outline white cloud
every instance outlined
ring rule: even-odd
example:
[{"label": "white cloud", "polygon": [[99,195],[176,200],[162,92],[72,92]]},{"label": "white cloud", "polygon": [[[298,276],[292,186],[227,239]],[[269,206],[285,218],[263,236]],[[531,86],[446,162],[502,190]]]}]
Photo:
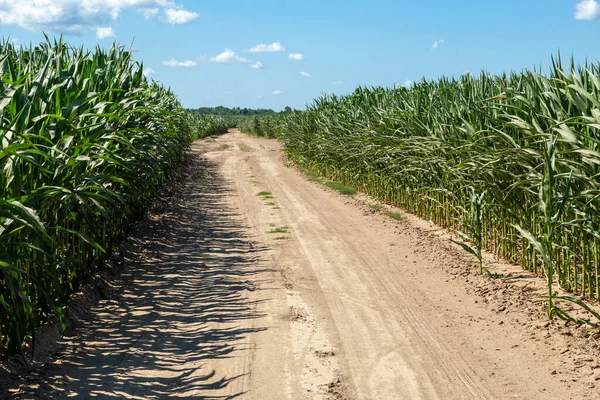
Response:
[{"label": "white cloud", "polygon": [[575,19],[580,20],[594,20],[600,18],[600,5],[597,1],[593,0],[583,0],[576,5]]},{"label": "white cloud", "polygon": [[332,82],[332,84],[337,85],[345,84],[344,83],[344,82],[340,80]]},{"label": "white cloud", "polygon": [[273,93],[274,95],[278,95],[283,94],[283,92],[279,90],[274,90]]},{"label": "white cloud", "polygon": [[80,34],[94,31],[98,28],[105,27],[118,18],[122,10],[134,10],[149,18],[157,14],[160,9],[190,12],[182,10],[173,0],[38,0],[0,0],[0,20],[2,24],[19,26],[30,31],[37,31],[58,32],[66,34]]},{"label": "white cloud", "polygon": [[190,12],[185,10],[180,10],[169,8],[165,10],[165,13],[167,22],[171,24],[183,24],[188,23],[195,20],[199,18],[199,14],[194,12]]},{"label": "white cloud", "polygon": [[162,62],[162,64],[171,67],[193,67],[197,65],[197,62],[191,60],[179,61],[175,59],[172,58],[172,59],[165,61]]},{"label": "white cloud", "polygon": [[96,31],[96,35],[98,39],[114,38],[116,36],[114,31],[112,27],[98,27]]},{"label": "white cloud", "polygon": [[230,63],[239,62],[244,63],[248,62],[248,60],[240,56],[233,51],[229,49],[225,49],[223,52],[216,56],[211,58],[209,62],[218,63]]},{"label": "white cloud", "polygon": [[279,42],[275,42],[271,44],[259,44],[254,47],[249,49],[248,51],[251,52],[259,53],[266,52],[281,52],[286,50],[284,46]]},{"label": "white cloud", "polygon": [[153,18],[158,15],[159,9],[160,8],[143,8],[138,11],[141,12],[146,19],[150,19]]},{"label": "white cloud", "polygon": [[258,61],[249,65],[250,68],[255,69],[263,69],[264,67],[262,63]]},{"label": "white cloud", "polygon": [[299,61],[304,59],[304,55],[300,53],[290,53],[288,56],[289,59]]},{"label": "white cloud", "polygon": [[311,74],[307,72],[301,71],[299,74],[305,77],[309,77],[313,76]]},{"label": "white cloud", "polygon": [[156,71],[154,69],[150,68],[146,68],[143,70],[143,74],[147,77],[151,76],[152,75],[156,75]]},{"label": "white cloud", "polygon": [[413,84],[413,82],[414,81],[406,79],[408,80],[405,80],[402,86],[403,86],[407,88],[411,87]]},{"label": "white cloud", "polygon": [[437,40],[433,42],[432,47],[434,50],[438,48],[444,44],[445,44],[445,40],[441,39],[442,40]]}]

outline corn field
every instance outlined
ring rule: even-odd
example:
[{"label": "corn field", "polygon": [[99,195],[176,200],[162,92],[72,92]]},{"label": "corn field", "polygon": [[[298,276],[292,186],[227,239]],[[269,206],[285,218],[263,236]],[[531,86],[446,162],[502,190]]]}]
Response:
[{"label": "corn field", "polygon": [[244,117],[230,116],[206,115],[187,110],[187,114],[189,123],[194,133],[194,138],[203,138],[214,135],[222,134],[227,132],[229,128],[233,128],[237,126],[239,120]]},{"label": "corn field", "polygon": [[237,125],[243,132],[261,137],[276,138],[282,129],[285,117],[280,114],[275,115],[257,115],[244,117],[239,121]]},{"label": "corn field", "polygon": [[575,65],[573,61],[565,69],[559,56],[553,59],[550,73],[546,75],[532,71],[494,76],[487,73],[420,82],[409,88],[359,88],[347,96],[326,95],[314,101],[305,112],[295,112],[287,118],[279,136],[292,160],[301,165],[338,181],[355,186],[381,200],[398,206],[456,232],[464,239],[463,247],[478,258],[483,272],[481,251],[486,248],[500,258],[510,260],[537,274],[546,276],[548,284],[548,315],[570,319],[553,301],[557,299],[572,301],[587,307],[578,297],[556,296],[556,285],[589,299],[600,300],[600,166],[600,64]]},{"label": "corn field", "polygon": [[143,66],[133,61],[130,52],[118,46],[105,50],[98,48],[91,52],[56,41],[49,41],[29,48],[15,48],[8,42],[0,43],[0,68],[2,97],[0,101],[0,288],[0,345],[3,353],[20,353],[24,339],[35,335],[35,327],[52,316],[62,317],[69,296],[87,281],[125,238],[129,223],[141,218],[161,187],[179,164],[192,137],[187,116],[173,93],[156,84],[148,82],[142,72]]}]

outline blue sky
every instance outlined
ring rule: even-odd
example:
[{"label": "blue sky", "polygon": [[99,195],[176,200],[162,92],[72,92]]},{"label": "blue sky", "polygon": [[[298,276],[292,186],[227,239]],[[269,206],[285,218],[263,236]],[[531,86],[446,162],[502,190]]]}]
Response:
[{"label": "blue sky", "polygon": [[564,57],[573,55],[578,60],[598,61],[600,57],[600,4],[595,0],[555,0],[451,1],[431,0],[424,2],[405,1],[271,0],[86,0],[0,0],[0,34],[22,45],[43,40],[42,31],[52,36],[63,33],[68,42],[92,48],[98,44],[108,47],[114,40],[128,46],[135,35],[135,58],[143,62],[149,76],[172,88],[188,108],[217,105],[281,109],[288,105],[300,109],[322,93],[348,94],[357,86],[387,86],[400,85],[423,78],[429,79],[485,70],[495,73],[550,65],[552,55],[560,49]]}]

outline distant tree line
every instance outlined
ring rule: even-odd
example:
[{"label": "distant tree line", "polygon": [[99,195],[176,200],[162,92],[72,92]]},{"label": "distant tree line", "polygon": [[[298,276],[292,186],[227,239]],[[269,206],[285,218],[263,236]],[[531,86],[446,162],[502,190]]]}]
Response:
[{"label": "distant tree line", "polygon": [[278,113],[271,109],[253,109],[236,107],[234,108],[230,108],[222,106],[218,106],[216,107],[203,107],[196,109],[189,109],[189,111],[198,113],[204,115],[232,116],[241,116],[264,115],[271,115],[290,112],[293,110],[287,105],[284,110]]}]

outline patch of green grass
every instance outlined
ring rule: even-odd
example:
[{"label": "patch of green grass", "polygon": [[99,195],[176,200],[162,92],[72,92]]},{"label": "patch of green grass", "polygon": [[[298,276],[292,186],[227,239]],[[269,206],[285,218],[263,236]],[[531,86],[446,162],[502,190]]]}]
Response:
[{"label": "patch of green grass", "polygon": [[206,174],[206,171],[204,170],[198,170],[194,175],[195,178],[200,179],[204,178]]},{"label": "patch of green grass", "polygon": [[378,204],[372,204],[374,205],[369,205],[369,208],[374,211],[377,212],[381,211],[383,208],[383,206]]},{"label": "patch of green grass", "polygon": [[272,206],[276,206],[276,203],[272,202],[268,202],[264,204],[267,204],[265,205]]},{"label": "patch of green grass", "polygon": [[300,171],[305,174],[308,178],[308,181],[312,182],[316,182],[323,183],[324,179],[316,172],[309,170],[305,168],[299,167]]},{"label": "patch of green grass", "polygon": [[323,178],[318,175],[317,173],[310,171],[305,171],[306,175],[308,176],[308,180],[311,182],[323,182]]},{"label": "patch of green grass", "polygon": [[335,190],[342,194],[350,196],[356,194],[357,190],[356,188],[349,186],[344,185],[338,182],[332,181],[327,181],[329,182],[325,182],[325,185],[330,188]]},{"label": "patch of green grass", "polygon": [[272,199],[273,197],[271,192],[263,191],[262,191],[258,193],[257,192],[257,196],[262,197],[264,199]]},{"label": "patch of green grass", "polygon": [[504,274],[495,272],[491,272],[486,268],[483,269],[483,270],[487,275],[489,277],[493,279],[509,278],[513,276],[511,273]]},{"label": "patch of green grass", "polygon": [[288,233],[289,228],[287,226],[283,226],[283,227],[276,228],[266,232],[267,233],[271,234],[278,233]]},{"label": "patch of green grass", "polygon": [[400,221],[403,217],[401,213],[400,212],[388,211],[384,214],[391,218],[397,221]]},{"label": "patch of green grass", "polygon": [[250,150],[247,144],[243,143],[242,142],[239,146],[241,150],[242,151],[246,152],[250,151]]}]

